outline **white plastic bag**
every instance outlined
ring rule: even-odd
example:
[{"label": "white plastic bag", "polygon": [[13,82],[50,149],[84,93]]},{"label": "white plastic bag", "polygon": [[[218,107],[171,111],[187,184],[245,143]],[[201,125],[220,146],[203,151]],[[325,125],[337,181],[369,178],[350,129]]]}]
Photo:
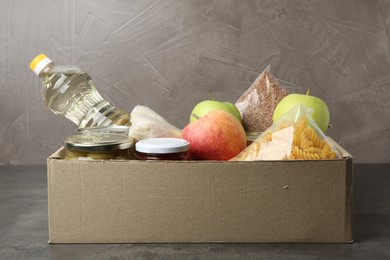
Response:
[{"label": "white plastic bag", "polygon": [[129,132],[129,137],[133,138],[137,141],[148,138],[167,137],[181,137],[181,130],[168,122],[161,116],[148,107],[144,106],[138,105],[132,111],[130,115],[130,119],[131,125]]}]

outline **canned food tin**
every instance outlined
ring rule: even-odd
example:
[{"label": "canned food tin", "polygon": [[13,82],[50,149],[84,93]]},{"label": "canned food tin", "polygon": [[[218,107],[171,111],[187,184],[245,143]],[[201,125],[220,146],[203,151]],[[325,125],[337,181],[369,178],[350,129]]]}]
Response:
[{"label": "canned food tin", "polygon": [[67,137],[64,141],[64,146],[67,150],[67,153],[65,159],[72,160],[76,159],[79,160],[101,160],[124,159],[131,159],[131,155],[130,150],[133,145],[133,141],[129,139],[127,135],[120,134],[106,133],[80,133]]}]

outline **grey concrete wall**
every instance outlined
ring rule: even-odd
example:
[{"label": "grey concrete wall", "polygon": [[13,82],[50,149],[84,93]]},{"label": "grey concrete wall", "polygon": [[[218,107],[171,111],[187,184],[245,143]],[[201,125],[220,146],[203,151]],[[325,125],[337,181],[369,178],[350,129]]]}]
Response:
[{"label": "grey concrete wall", "polygon": [[29,69],[29,63],[38,53],[45,53],[58,64],[75,64],[85,69],[92,77],[101,93],[117,106],[130,112],[136,104],[146,105],[157,111],[172,123],[180,127],[184,126],[194,105],[201,100],[208,98],[208,89],[212,90],[217,99],[234,102],[250,85],[260,72],[270,63],[274,75],[285,82],[306,88],[311,87],[312,93],[324,99],[329,105],[333,128],[327,133],[347,149],[355,158],[355,162],[368,163],[390,162],[390,1],[358,0],[290,1],[284,0],[210,1],[169,0],[165,1],[118,1],[2,0],[0,4],[0,164],[44,164],[46,157],[62,145],[63,138],[73,133],[76,128],[70,121],[52,114],[42,102],[40,81]]}]

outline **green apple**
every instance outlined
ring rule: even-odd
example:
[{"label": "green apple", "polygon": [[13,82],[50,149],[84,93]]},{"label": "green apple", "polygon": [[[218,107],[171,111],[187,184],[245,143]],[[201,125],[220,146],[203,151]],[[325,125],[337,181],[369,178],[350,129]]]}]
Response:
[{"label": "green apple", "polygon": [[235,105],[236,104],[234,104],[230,102],[224,102],[222,103],[228,106],[229,106],[230,110],[231,111],[227,111],[229,112],[235,116],[239,121],[241,124],[241,115],[238,109]]},{"label": "green apple", "polygon": [[313,110],[313,112],[311,116],[321,130],[325,133],[329,125],[330,116],[328,107],[325,102],[321,99],[317,97],[309,95],[310,88],[306,94],[290,94],[285,97],[279,102],[274,111],[273,118],[274,123],[285,113],[295,106],[301,104]]},{"label": "green apple", "polygon": [[202,117],[212,110],[222,110],[228,112],[238,119],[241,124],[241,117],[240,113],[237,108],[233,103],[227,102],[222,102],[214,100],[204,100],[196,105],[192,111],[191,114],[190,118],[190,122],[193,122]]}]

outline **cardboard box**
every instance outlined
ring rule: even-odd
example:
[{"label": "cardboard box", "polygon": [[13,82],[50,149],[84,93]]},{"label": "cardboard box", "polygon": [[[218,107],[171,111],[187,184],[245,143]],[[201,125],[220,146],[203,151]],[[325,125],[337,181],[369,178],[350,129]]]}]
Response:
[{"label": "cardboard box", "polygon": [[60,149],[48,159],[48,189],[49,235],[50,243],[126,243],[221,242],[244,243],[250,242],[305,243],[352,243],[351,211],[352,197],[352,157],[340,147],[343,158],[338,160],[314,161],[278,161],[232,162],[194,161],[182,162],[144,161],[62,161],[64,150]]}]

